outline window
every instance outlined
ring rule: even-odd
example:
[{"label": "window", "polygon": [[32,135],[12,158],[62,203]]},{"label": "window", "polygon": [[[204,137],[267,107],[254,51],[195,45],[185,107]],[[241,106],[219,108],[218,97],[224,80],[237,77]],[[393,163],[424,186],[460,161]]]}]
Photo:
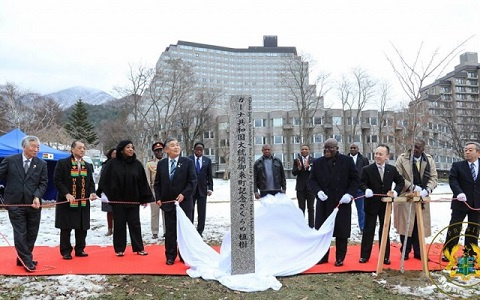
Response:
[{"label": "window", "polygon": [[282,153],[274,153],[273,156],[281,160],[282,162],[283,164],[284,162],[284,154]]},{"label": "window", "polygon": [[293,117],[292,120],[292,124],[295,126],[299,126],[300,124],[300,118],[298,117]]},{"label": "window", "polygon": [[226,162],[225,157],[224,156],[220,156],[219,159],[219,163],[221,164],[225,164]]},{"label": "window", "polygon": [[337,140],[337,142],[341,143],[342,141],[342,135],[340,134],[335,134],[334,133],[333,138]]},{"label": "window", "polygon": [[300,144],[300,136],[296,135],[294,136],[292,136],[291,139],[291,143],[294,144]]},{"label": "window", "polygon": [[283,136],[273,136],[273,140],[274,144],[282,144],[284,143],[284,139]]},{"label": "window", "polygon": [[321,134],[316,134],[312,136],[312,142],[315,143],[323,143],[324,141],[324,136]]},{"label": "window", "polygon": [[254,119],[254,127],[258,128],[261,127],[266,127],[266,119]]},{"label": "window", "polygon": [[313,155],[314,158],[318,158],[323,156],[323,153],[319,152],[314,152]]},{"label": "window", "polygon": [[275,127],[282,127],[283,125],[283,118],[273,118],[272,121],[272,126]]},{"label": "window", "polygon": [[342,117],[334,117],[336,116],[332,117],[332,121],[333,125],[342,125]]},{"label": "window", "polygon": [[368,117],[367,120],[368,120],[367,123],[369,123],[371,125],[378,125],[378,122],[377,117]]},{"label": "window", "polygon": [[262,136],[255,136],[255,144],[258,145],[262,145],[266,144],[266,137]]},{"label": "window", "polygon": [[355,117],[350,117],[348,118],[347,119],[347,125],[355,125],[359,123],[357,118]]},{"label": "window", "polygon": [[222,122],[218,124],[218,129],[221,130],[226,130],[228,127],[228,122]]},{"label": "window", "polygon": [[210,139],[214,138],[214,132],[212,131],[205,131],[203,135],[204,139]]},{"label": "window", "polygon": [[378,141],[378,136],[376,135],[368,135],[366,136],[367,140],[367,143],[377,143]]},{"label": "window", "polygon": [[361,141],[361,139],[360,135],[353,135],[355,136],[349,135],[348,138],[348,143],[359,142]]},{"label": "window", "polygon": [[204,155],[209,156],[215,156],[215,149],[211,148],[205,148],[204,151]]},{"label": "window", "polygon": [[321,125],[322,123],[322,118],[320,117],[313,117],[313,125]]}]

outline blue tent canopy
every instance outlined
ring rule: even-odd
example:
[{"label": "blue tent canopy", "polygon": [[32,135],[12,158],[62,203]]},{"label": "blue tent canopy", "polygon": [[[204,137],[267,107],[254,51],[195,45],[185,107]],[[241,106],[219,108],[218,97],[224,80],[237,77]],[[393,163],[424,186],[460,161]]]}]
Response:
[{"label": "blue tent canopy", "polygon": [[[47,200],[51,200],[56,198],[57,191],[54,184],[53,179],[53,175],[57,160],[70,156],[70,153],[61,151],[47,146],[48,145],[40,144],[40,150],[37,156],[47,161],[48,175],[49,179],[48,186],[43,198]],[[27,135],[17,128],[11,131],[0,137],[0,162],[4,157],[16,154],[22,153],[23,149],[21,145],[21,141]]]}]

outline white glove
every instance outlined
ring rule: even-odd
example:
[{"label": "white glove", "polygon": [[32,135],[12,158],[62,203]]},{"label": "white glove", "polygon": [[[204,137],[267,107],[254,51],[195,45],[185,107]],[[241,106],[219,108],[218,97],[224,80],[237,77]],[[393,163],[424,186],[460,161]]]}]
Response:
[{"label": "white glove", "polygon": [[393,190],[393,199],[397,198],[398,194],[397,191]]},{"label": "white glove", "polygon": [[347,193],[348,194],[343,195],[339,202],[342,204],[347,204],[351,202],[352,201],[352,197],[351,195]]},{"label": "white glove", "polygon": [[459,201],[466,202],[467,200],[466,195],[463,193],[461,193],[457,195],[456,199]]},{"label": "white glove", "polygon": [[318,198],[322,201],[326,201],[328,198],[328,197],[324,192],[320,190],[317,194]]},{"label": "white glove", "polygon": [[109,201],[107,197],[104,193],[101,193],[101,197],[100,199],[102,203],[109,203]]},{"label": "white glove", "polygon": [[422,188],[419,186],[415,185],[414,188],[414,192],[421,192]]},{"label": "white glove", "polygon": [[374,195],[372,190],[370,189],[366,189],[365,192],[365,196],[366,198],[370,198],[374,196],[372,195]]},{"label": "white glove", "polygon": [[420,196],[423,198],[428,197],[429,194],[427,190],[426,189],[422,189],[420,193]]}]

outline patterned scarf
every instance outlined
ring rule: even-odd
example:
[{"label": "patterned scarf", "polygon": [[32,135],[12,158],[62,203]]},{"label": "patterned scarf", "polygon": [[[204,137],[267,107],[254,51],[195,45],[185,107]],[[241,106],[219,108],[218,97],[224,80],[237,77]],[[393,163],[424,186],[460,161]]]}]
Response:
[{"label": "patterned scarf", "polygon": [[[72,194],[75,199],[77,199],[77,180],[80,176],[81,192],[80,199],[85,199],[85,178],[87,175],[87,171],[85,163],[83,159],[79,162],[77,162],[73,157],[71,160],[72,165],[71,169],[72,187]],[[71,203],[70,202],[70,207],[74,208],[78,208],[79,204],[81,205],[79,206],[85,207],[86,205],[86,200],[80,200],[82,201]],[[80,165],[80,170],[79,167],[79,163]]]}]

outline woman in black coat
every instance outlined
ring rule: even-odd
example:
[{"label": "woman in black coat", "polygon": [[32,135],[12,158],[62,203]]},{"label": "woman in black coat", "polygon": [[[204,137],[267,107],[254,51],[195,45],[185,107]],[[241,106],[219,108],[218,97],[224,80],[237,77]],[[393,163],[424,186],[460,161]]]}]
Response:
[{"label": "woman in black coat", "polygon": [[99,190],[103,191],[111,203],[113,214],[114,225],[113,240],[114,249],[117,256],[123,256],[126,248],[126,228],[127,224],[130,234],[130,238],[133,252],[135,252],[139,255],[146,255],[148,254],[144,249],[142,238],[139,208],[139,204],[144,205],[153,201],[153,196],[148,183],[144,167],[136,158],[134,147],[131,141],[125,140],[119,143],[116,149],[117,154],[115,159],[110,160],[104,167],[99,184]]}]

